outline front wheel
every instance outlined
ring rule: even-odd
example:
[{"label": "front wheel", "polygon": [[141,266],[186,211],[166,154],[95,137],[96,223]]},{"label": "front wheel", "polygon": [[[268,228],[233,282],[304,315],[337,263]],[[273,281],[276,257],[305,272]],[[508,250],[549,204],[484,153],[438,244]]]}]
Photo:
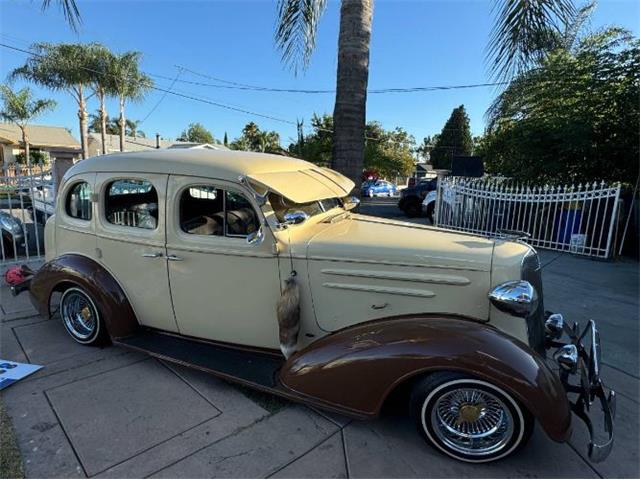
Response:
[{"label": "front wheel", "polygon": [[464,374],[441,372],[426,377],[415,386],[411,398],[411,410],[420,432],[429,443],[452,458],[466,462],[479,463],[494,461],[513,453],[527,442],[533,430],[533,417],[509,393],[490,383]]},{"label": "front wheel", "polygon": [[106,330],[99,311],[94,301],[89,294],[84,289],[74,286],[66,289],[60,298],[60,305],[59,309],[63,324],[69,335],[77,342],[86,345],[98,345],[104,343],[107,337]]}]

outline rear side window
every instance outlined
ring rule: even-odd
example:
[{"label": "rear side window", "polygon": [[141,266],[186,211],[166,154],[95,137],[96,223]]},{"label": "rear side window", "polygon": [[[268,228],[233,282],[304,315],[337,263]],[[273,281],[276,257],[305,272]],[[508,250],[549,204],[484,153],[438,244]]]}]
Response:
[{"label": "rear side window", "polygon": [[105,209],[105,217],[108,222],[115,225],[153,230],[157,228],[158,220],[158,198],[156,190],[149,181],[137,179],[121,179],[109,183],[106,190]]},{"label": "rear side window", "polygon": [[91,220],[92,216],[90,195],[91,197],[91,186],[86,182],[79,182],[72,186],[67,195],[65,203],[65,211],[70,217],[83,220]]}]

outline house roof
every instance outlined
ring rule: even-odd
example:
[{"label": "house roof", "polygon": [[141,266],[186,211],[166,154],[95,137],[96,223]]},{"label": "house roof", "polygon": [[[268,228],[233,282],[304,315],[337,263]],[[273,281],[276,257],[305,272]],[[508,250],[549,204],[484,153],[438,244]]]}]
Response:
[{"label": "house roof", "polygon": [[[156,138],[150,138],[125,136],[125,143],[124,150],[127,152],[133,152],[144,151],[152,149],[156,149]],[[204,148],[227,149],[222,145],[218,145],[200,144],[194,143],[160,139],[160,148]],[[108,134],[105,136],[107,153],[113,153],[120,152],[120,144],[119,135],[115,134]],[[94,142],[101,147],[101,133],[89,132],[89,140],[92,144]]]},{"label": "house roof", "polygon": [[[39,125],[28,125],[27,130],[30,145],[36,147],[57,147],[79,149],[81,144],[63,127]],[[22,134],[18,126],[14,124],[4,123],[0,123],[0,143],[14,144],[19,145],[22,141]]]},{"label": "house roof", "polygon": [[196,148],[194,149],[155,149],[142,152],[127,152],[97,156],[79,162],[66,173],[65,180],[77,174],[99,172],[130,173],[138,175],[142,172],[194,176],[238,182],[240,177],[246,177],[259,187],[275,191],[297,203],[301,203],[333,197],[345,197],[353,188],[355,183],[339,173],[299,159],[277,155],[252,152]]}]

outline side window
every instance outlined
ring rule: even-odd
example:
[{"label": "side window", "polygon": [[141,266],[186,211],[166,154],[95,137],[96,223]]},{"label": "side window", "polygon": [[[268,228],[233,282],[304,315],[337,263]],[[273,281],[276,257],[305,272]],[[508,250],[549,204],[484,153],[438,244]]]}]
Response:
[{"label": "side window", "polygon": [[91,220],[92,216],[91,203],[90,199],[91,193],[91,186],[86,182],[78,182],[69,189],[65,202],[65,211],[70,217],[83,220]]},{"label": "side window", "polygon": [[105,202],[105,215],[108,222],[115,225],[154,230],[158,223],[158,198],[156,190],[150,182],[137,179],[122,179],[108,183]]},{"label": "side window", "polygon": [[234,192],[228,191],[205,185],[195,185],[184,190],[180,197],[179,214],[180,228],[187,233],[197,235],[206,235],[236,237],[245,237],[259,228],[259,222],[254,210],[249,201],[242,195]]},{"label": "side window", "polygon": [[192,186],[183,191],[180,200],[179,212],[181,229],[187,233],[197,235],[207,235],[224,236],[224,196],[223,191],[214,187],[202,185],[203,186]]},{"label": "side window", "polygon": [[259,226],[258,219],[249,201],[241,194],[229,191],[226,191],[225,206],[226,228],[226,235],[236,237],[245,237],[249,234],[258,230]]}]

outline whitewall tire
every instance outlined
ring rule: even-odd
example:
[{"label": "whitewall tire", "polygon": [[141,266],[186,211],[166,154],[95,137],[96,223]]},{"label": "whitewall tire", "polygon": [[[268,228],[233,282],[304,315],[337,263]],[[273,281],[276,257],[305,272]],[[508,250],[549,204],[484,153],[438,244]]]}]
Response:
[{"label": "whitewall tire", "polygon": [[59,309],[62,322],[68,334],[77,342],[84,345],[97,345],[103,343],[106,336],[106,332],[104,326],[99,310],[90,294],[80,287],[73,286],[64,290],[60,298],[60,304]]},{"label": "whitewall tire", "polygon": [[533,418],[510,393],[491,383],[463,374],[451,372],[438,372],[424,378],[415,385],[411,399],[411,407],[418,429],[428,443],[443,453],[458,460],[473,463],[484,463],[498,460],[515,452],[527,442],[533,430]]}]

